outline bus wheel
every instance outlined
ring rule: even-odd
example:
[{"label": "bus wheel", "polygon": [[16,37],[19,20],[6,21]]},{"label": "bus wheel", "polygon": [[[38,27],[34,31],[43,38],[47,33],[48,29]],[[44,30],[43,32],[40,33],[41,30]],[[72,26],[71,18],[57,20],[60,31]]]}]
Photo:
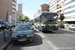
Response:
[{"label": "bus wheel", "polygon": [[39,31],[41,31],[40,28],[41,27],[38,27]]},{"label": "bus wheel", "polygon": [[42,28],[41,31],[42,32],[43,32]]}]

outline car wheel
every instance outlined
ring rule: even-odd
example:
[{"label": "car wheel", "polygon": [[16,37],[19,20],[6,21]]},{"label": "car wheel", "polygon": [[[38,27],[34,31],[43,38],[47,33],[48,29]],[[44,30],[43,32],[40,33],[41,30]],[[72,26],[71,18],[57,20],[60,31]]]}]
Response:
[{"label": "car wheel", "polygon": [[40,28],[39,26],[39,31],[41,31]]}]

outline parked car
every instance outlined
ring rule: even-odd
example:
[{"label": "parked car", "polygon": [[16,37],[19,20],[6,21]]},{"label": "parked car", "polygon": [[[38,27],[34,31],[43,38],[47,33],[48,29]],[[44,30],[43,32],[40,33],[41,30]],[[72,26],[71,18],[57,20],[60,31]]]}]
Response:
[{"label": "parked car", "polygon": [[10,26],[5,22],[1,20],[0,19],[0,24],[1,26],[5,26],[7,28]]},{"label": "parked car", "polygon": [[32,22],[32,25],[34,25],[34,22]]},{"label": "parked car", "polygon": [[13,31],[13,35],[12,33],[11,39],[12,43],[19,43],[19,42],[23,43],[30,42],[34,40],[34,34],[32,29],[26,24],[27,25],[24,24],[22,25],[17,25]]},{"label": "parked car", "polygon": [[74,24],[68,28],[70,29],[68,30],[74,30],[75,32],[75,24]]},{"label": "parked car", "polygon": [[64,24],[59,24],[58,27],[61,28],[65,28]]},{"label": "parked car", "polygon": [[24,23],[24,25],[28,25],[33,31],[34,27],[29,23]]},{"label": "parked car", "polygon": [[33,26],[29,23],[24,23],[25,25],[29,25],[30,27]]}]

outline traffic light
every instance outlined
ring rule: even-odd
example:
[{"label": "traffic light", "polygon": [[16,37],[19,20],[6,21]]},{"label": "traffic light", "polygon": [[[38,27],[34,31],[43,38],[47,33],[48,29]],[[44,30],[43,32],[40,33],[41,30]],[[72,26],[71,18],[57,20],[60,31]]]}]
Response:
[{"label": "traffic light", "polygon": [[65,17],[64,16],[62,13],[60,16],[60,20],[63,21]]}]

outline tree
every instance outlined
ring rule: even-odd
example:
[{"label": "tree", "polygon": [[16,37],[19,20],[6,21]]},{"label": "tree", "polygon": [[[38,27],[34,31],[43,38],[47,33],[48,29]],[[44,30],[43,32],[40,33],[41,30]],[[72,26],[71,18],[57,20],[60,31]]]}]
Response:
[{"label": "tree", "polygon": [[65,17],[64,16],[62,13],[60,16],[60,20],[63,21]]},{"label": "tree", "polygon": [[25,21],[28,22],[29,22],[29,17],[27,16],[25,16]]},{"label": "tree", "polygon": [[30,21],[34,22],[34,18],[33,20]]}]

